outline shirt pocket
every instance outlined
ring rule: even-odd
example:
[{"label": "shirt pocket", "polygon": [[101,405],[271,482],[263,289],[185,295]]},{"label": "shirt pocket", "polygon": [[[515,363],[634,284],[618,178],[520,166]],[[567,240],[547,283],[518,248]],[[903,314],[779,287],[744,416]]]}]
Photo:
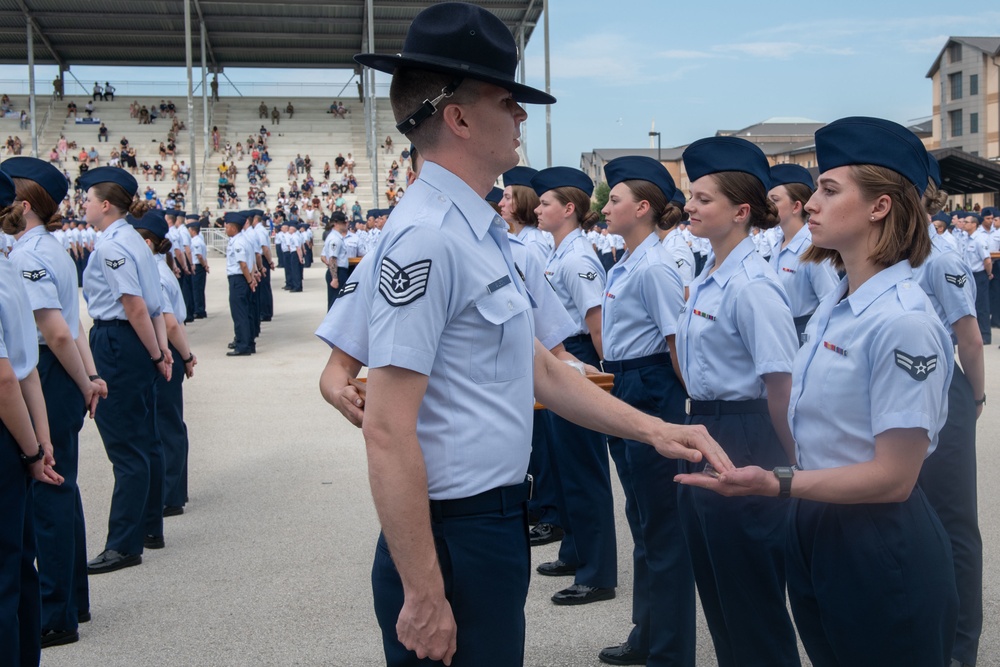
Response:
[{"label": "shirt pocket", "polygon": [[502,382],[522,377],[528,372],[532,359],[533,344],[529,317],[530,303],[511,283],[485,296],[475,302],[475,309],[483,321],[478,322],[471,340],[469,355],[469,371],[471,379],[478,383]]}]

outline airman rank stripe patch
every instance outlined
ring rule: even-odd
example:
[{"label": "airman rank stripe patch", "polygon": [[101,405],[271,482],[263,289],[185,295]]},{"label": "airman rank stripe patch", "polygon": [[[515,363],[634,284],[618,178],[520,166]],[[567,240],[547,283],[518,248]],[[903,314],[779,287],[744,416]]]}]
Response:
[{"label": "airman rank stripe patch", "polygon": [[126,263],[126,259],[124,258],[114,260],[108,259],[105,260],[106,265],[113,270],[118,269]]},{"label": "airman rank stripe patch", "polygon": [[967,278],[964,274],[960,274],[956,275],[946,273],[945,278],[947,282],[959,288],[963,288],[967,282]]},{"label": "airman rank stripe patch", "polygon": [[380,268],[379,285],[379,292],[385,299],[389,305],[396,307],[407,305],[422,297],[426,292],[432,260],[423,260],[401,267],[387,257],[382,260]]},{"label": "airman rank stripe patch", "polygon": [[692,311],[694,315],[707,319],[711,321],[716,321],[717,317],[713,315],[704,312],[696,309]]},{"label": "airman rank stripe patch", "polygon": [[589,272],[587,273],[578,273],[578,276],[585,279],[589,281],[594,281],[598,275],[594,272]]},{"label": "airman rank stripe patch", "polygon": [[823,345],[825,349],[832,351],[842,356],[847,357],[848,355],[847,350],[833,344],[829,342],[824,341]]},{"label": "airman rank stripe patch", "polygon": [[355,292],[358,282],[350,282],[352,283],[347,283],[340,289],[338,293],[338,297],[347,295]]},{"label": "airman rank stripe patch", "polygon": [[47,276],[47,269],[38,269],[29,271],[28,270],[22,271],[22,277],[33,282],[36,282]]},{"label": "airman rank stripe patch", "polygon": [[928,357],[910,355],[896,348],[894,355],[896,365],[907,372],[914,380],[923,381],[937,368],[937,355],[926,356]]}]

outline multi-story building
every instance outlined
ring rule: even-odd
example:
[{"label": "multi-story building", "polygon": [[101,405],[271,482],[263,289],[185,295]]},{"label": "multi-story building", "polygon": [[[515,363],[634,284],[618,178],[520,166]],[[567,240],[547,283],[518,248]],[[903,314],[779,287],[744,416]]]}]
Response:
[{"label": "multi-story building", "polygon": [[1000,37],[950,37],[935,60],[927,75],[933,81],[933,122],[930,149],[954,148],[976,156],[992,160],[1000,160]]}]

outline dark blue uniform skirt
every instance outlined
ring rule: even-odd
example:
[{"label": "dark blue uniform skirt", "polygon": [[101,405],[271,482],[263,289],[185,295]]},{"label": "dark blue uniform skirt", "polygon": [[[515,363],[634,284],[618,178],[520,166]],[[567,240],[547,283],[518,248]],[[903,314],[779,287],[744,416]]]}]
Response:
[{"label": "dark blue uniform skirt", "polygon": [[35,569],[35,542],[31,487],[34,483],[26,474],[19,458],[20,448],[5,426],[0,422],[0,664],[4,667],[25,667],[38,665],[40,660],[41,610],[38,575]]},{"label": "dark blue uniform skirt", "polygon": [[182,507],[186,504],[187,494],[187,467],[189,445],[187,429],[184,420],[183,383],[185,376],[185,365],[179,352],[171,344],[170,349],[174,360],[171,379],[168,383],[162,376],[157,375],[157,426],[164,452],[164,486],[163,497],[165,506]]},{"label": "dark blue uniform skirt", "polygon": [[983,623],[983,545],[978,521],[976,439],[976,405],[971,386],[960,367],[956,364],[948,398],[948,418],[940,433],[937,448],[925,461],[919,477],[919,485],[937,514],[950,540],[953,553],[959,602],[958,624],[952,656],[964,664],[975,665]]},{"label": "dark blue uniform skirt", "polygon": [[162,506],[163,462],[162,447],[156,429],[156,370],[147,351],[128,322],[121,320],[110,326],[98,321],[90,331],[90,344],[98,372],[108,385],[108,397],[99,403],[95,418],[108,457],[113,466],[115,481],[110,510],[108,535],[105,548],[131,555],[143,553],[143,535],[162,535]]},{"label": "dark blue uniform skirt", "polygon": [[83,426],[86,409],[83,395],[49,347],[40,345],[38,371],[46,404],[49,427],[58,471],[65,479],[62,485],[34,484],[34,513],[42,603],[42,628],[46,630],[73,630],[77,628],[79,615],[89,611],[89,588],[87,574],[86,530],[81,496],[77,482],[79,457],[79,432]]},{"label": "dark blue uniform skirt", "polygon": [[[786,605],[784,555],[788,522],[788,501],[763,497],[727,498],[705,489],[683,486],[679,493],[682,519],[699,594],[714,644],[720,667],[755,665],[773,667],[800,665],[795,633]],[[765,469],[790,465],[767,413],[689,417],[689,423],[702,424],[723,447],[735,466],[757,465]],[[700,471],[705,465],[682,462],[681,466],[692,472]]]},{"label": "dark blue uniform skirt", "polygon": [[836,505],[793,499],[787,552],[788,590],[796,624],[806,650],[815,667],[882,667],[889,664],[910,667],[940,667],[950,662],[958,605],[949,539],[921,490],[916,487],[908,500],[902,503]]},{"label": "dark blue uniform skirt", "polygon": [[[560,523],[565,533],[559,552],[559,560],[576,567],[575,583],[595,587],[612,588],[617,586],[617,557],[616,534],[607,445],[605,436],[572,423],[548,411],[548,418],[551,461],[556,492],[556,504],[560,513]],[[599,360],[592,342],[588,336],[567,338],[564,343],[567,350],[583,363],[599,366]]]},{"label": "dark blue uniform skirt", "polygon": [[[682,666],[694,667],[695,661],[695,595],[694,577],[687,547],[684,541],[678,506],[677,486],[672,480],[680,470],[678,461],[661,457],[651,445],[625,440],[625,467],[618,466],[626,500],[626,511],[635,546],[633,551],[634,567],[633,620],[635,627],[629,637],[629,644],[636,652],[648,654],[647,667]],[[686,394],[667,357],[666,362],[615,373],[612,394],[637,409],[672,423],[683,423]]]}]

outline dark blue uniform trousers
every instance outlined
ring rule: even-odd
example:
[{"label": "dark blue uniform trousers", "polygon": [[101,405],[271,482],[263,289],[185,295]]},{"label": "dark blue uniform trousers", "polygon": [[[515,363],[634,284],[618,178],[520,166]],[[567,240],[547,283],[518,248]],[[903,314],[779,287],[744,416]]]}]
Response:
[{"label": "dark blue uniform trousers", "polygon": [[193,320],[196,311],[196,307],[194,293],[194,273],[190,274],[182,272],[180,279],[180,285],[185,306],[187,317],[185,321],[189,322]]},{"label": "dark blue uniform trousers", "polygon": [[964,664],[975,665],[983,623],[983,544],[978,522],[976,440],[976,410],[972,388],[960,367],[956,364],[948,398],[948,418],[940,433],[937,448],[925,461],[919,477],[919,485],[937,514],[950,540],[953,554],[959,602],[957,630],[952,656]]},{"label": "dark blue uniform trousers", "polygon": [[35,567],[35,542],[31,487],[34,483],[26,474],[19,458],[20,449],[4,425],[0,422],[0,667],[36,667],[40,661],[41,611],[38,576]]},{"label": "dark blue uniform trousers", "polygon": [[[530,578],[530,557],[527,534],[526,503],[521,503],[504,511],[455,518],[433,519],[432,528],[447,598],[450,602],[457,626],[457,651],[451,663],[453,667],[516,667],[523,664],[525,633],[524,607]],[[398,641],[396,623],[404,601],[403,587],[384,538],[379,536],[372,571],[372,582],[375,612],[381,629],[387,667],[405,667],[444,664],[428,659],[419,659]]]},{"label": "dark blue uniform trousers", "polygon": [[[548,411],[548,415],[551,461],[556,492],[556,504],[560,513],[560,523],[565,533],[559,552],[559,560],[576,567],[575,583],[595,587],[612,588],[617,586],[617,555],[616,534],[607,443],[604,435],[576,425]],[[575,337],[564,340],[565,348],[582,362],[599,367],[599,360],[591,340]]]},{"label": "dark blue uniform trousers", "polygon": [[251,292],[250,287],[245,278],[242,274],[228,275],[229,289],[229,302],[231,314],[234,325],[234,332],[235,352],[251,352],[252,338],[252,331],[250,325],[249,305]]},{"label": "dark blue uniform trousers", "polygon": [[547,413],[542,410],[536,410],[533,416],[532,447],[529,463],[529,473],[533,478],[533,493],[528,505],[529,513],[539,518],[537,523],[546,523],[561,527],[556,497],[555,482],[552,477],[551,453],[548,438]]},{"label": "dark blue uniform trousers", "polygon": [[[682,487],[679,493],[682,524],[689,549],[698,590],[720,667],[762,667],[799,666],[800,662],[794,629],[786,607],[785,584],[785,549],[789,501],[764,497],[727,498],[705,489]],[[722,446],[736,467],[756,465],[766,469],[790,464],[767,414],[739,414],[714,416],[691,416],[688,423],[702,424]],[[684,462],[680,465],[691,472],[700,471],[705,465]]]},{"label": "dark blue uniform trousers", "polygon": [[168,383],[162,376],[157,376],[157,427],[164,453],[164,486],[163,497],[165,506],[180,507],[186,505],[187,493],[187,469],[189,443],[187,429],[184,420],[183,383],[185,376],[185,365],[179,352],[171,344],[170,348],[174,360],[171,379]]},{"label": "dark blue uniform trousers", "polygon": [[254,342],[260,333],[260,291],[258,282],[257,288],[250,292],[248,316],[251,330],[251,336]]},{"label": "dark blue uniform trousers", "polygon": [[272,271],[268,265],[265,265],[265,270],[263,273],[257,289],[260,293],[260,319],[263,321],[270,321],[273,317],[273,294],[271,284],[271,275]]},{"label": "dark blue uniform trousers", "polygon": [[98,372],[108,385],[108,397],[100,402],[95,416],[95,420],[113,469],[115,481],[110,510],[108,535],[105,548],[132,555],[143,553],[143,539],[145,535],[162,535],[162,499],[163,465],[162,448],[156,429],[156,370],[147,351],[127,321],[121,320],[117,326],[96,322],[90,333],[90,343]]},{"label": "dark blue uniform trousers", "polygon": [[788,592],[799,634],[814,667],[881,667],[889,665],[912,667],[940,667],[949,663],[955,632],[958,602],[948,537],[919,486],[904,503],[837,505],[793,499],[787,548]]},{"label": "dark blue uniform trousers", "polygon": [[206,287],[207,273],[203,265],[195,265],[195,272],[192,278],[193,288],[194,308],[193,315],[203,317],[207,315],[206,310],[205,291]]},{"label": "dark blue uniform trousers", "polygon": [[975,304],[978,324],[983,340],[984,344],[991,344],[990,310],[989,287],[990,280],[986,271],[978,271],[973,274],[977,290]]},{"label": "dark blue uniform trousers", "polygon": [[48,347],[40,345],[38,370],[47,408],[48,421],[56,462],[56,469],[65,479],[62,485],[33,484],[34,513],[42,604],[42,628],[46,630],[73,630],[78,627],[78,615],[89,611],[89,588],[86,568],[87,560],[85,519],[78,485],[79,433],[83,426],[86,409],[83,395]]},{"label": "dark blue uniform trousers", "polygon": [[289,271],[291,280],[290,289],[293,291],[302,291],[303,271],[303,264],[296,252],[289,252]]},{"label": "dark blue uniform trousers", "polygon": [[989,296],[991,319],[991,325],[994,327],[1000,327],[1000,262],[993,261],[992,274],[993,278],[989,283]]},{"label": "dark blue uniform trousers", "polygon": [[[680,521],[677,486],[672,480],[680,470],[678,461],[663,457],[649,444],[626,440],[624,446],[627,475],[621,475],[626,499],[626,511],[634,541],[633,630],[629,637],[629,644],[635,651],[648,654],[647,667],[694,666],[696,641],[694,576]],[[672,423],[683,423],[686,394],[668,359],[665,363],[615,373],[612,394],[637,409]]]},{"label": "dark blue uniform trousers", "polygon": [[329,310],[338,296],[340,289],[344,287],[349,276],[348,269],[339,267],[333,269],[337,272],[338,288],[334,288],[330,285],[333,275],[330,268],[328,266],[325,276],[327,291],[327,310]]}]

